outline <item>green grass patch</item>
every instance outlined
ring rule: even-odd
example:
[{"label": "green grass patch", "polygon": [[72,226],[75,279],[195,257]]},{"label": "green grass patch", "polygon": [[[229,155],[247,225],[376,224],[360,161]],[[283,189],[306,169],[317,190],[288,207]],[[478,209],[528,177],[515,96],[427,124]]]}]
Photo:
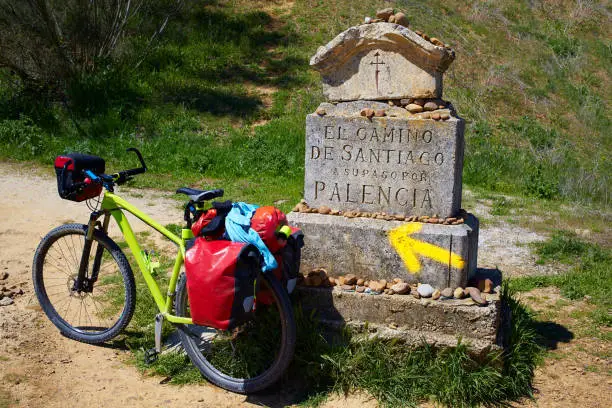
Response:
[{"label": "green grass patch", "polygon": [[554,234],[549,241],[535,244],[536,252],[539,257],[538,262],[559,262],[572,265],[570,271],[561,275],[549,276],[534,276],[518,278],[511,281],[512,289],[519,291],[528,291],[539,287],[556,286],[560,288],[562,295],[572,300],[586,299],[597,308],[588,315],[596,325],[611,327],[612,319],[609,312],[612,307],[612,301],[609,295],[612,290],[612,280],[609,273],[612,269],[612,251],[594,244],[580,240],[575,234],[559,231]]},{"label": "green grass patch", "polygon": [[[362,390],[372,395],[384,406],[416,406],[418,402],[433,401],[445,406],[465,407],[499,403],[531,395],[531,383],[534,369],[540,358],[542,349],[539,345],[532,315],[513,298],[505,284],[502,295],[511,311],[513,318],[509,336],[508,350],[477,358],[470,354],[468,345],[462,343],[457,347],[439,350],[427,345],[408,347],[398,341],[366,340],[347,331],[330,341],[326,340],[314,315],[305,315],[299,307],[295,308],[298,331],[295,357],[281,386],[295,389],[295,402],[303,406],[318,406],[332,394]],[[154,306],[147,298],[147,291],[139,283],[137,296],[143,307],[138,307],[124,342],[133,352],[135,363],[147,373],[167,377],[167,381],[174,384],[196,383],[204,381],[199,372],[182,353],[165,353],[153,365],[145,366],[143,362],[143,350],[153,347],[153,326]]]}]

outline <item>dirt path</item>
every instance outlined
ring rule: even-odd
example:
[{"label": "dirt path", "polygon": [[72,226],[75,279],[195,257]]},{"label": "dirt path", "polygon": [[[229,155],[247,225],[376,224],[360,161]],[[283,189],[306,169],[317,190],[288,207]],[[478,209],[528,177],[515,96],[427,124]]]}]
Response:
[{"label": "dirt path", "polygon": [[[160,385],[161,378],[143,376],[136,368],[125,363],[128,357],[127,352],[101,347],[89,346],[63,338],[45,317],[34,296],[31,281],[31,263],[34,251],[43,234],[55,226],[65,222],[85,222],[89,212],[84,204],[72,203],[58,198],[54,177],[50,174],[41,174],[21,164],[0,163],[0,273],[9,272],[8,280],[1,282],[7,286],[16,286],[25,292],[12,305],[0,307],[0,407],[15,405],[21,407],[99,407],[161,407],[178,406],[219,407],[259,405],[281,405],[287,401],[286,396],[278,395],[263,396],[258,400],[226,392],[209,384],[181,386]],[[546,363],[536,376],[536,385],[543,391],[537,396],[538,406],[550,407],[579,406],[597,407],[607,400],[601,398],[602,387],[610,388],[605,372],[610,369],[609,359],[599,363],[603,374],[586,370],[584,375],[574,370],[575,363]],[[135,191],[126,195],[133,203],[163,223],[181,223],[181,212],[176,201],[169,199],[165,193],[147,191]],[[337,398],[327,402],[324,406],[375,406],[376,402],[364,396],[352,396],[348,399]],[[571,341],[561,349],[563,353],[583,347],[593,347],[593,344]],[[134,221],[132,226],[142,230],[142,224]],[[490,244],[494,246],[496,233],[491,235]],[[600,341],[596,347],[606,347]],[[116,230],[111,229],[111,235],[116,234]]]}]

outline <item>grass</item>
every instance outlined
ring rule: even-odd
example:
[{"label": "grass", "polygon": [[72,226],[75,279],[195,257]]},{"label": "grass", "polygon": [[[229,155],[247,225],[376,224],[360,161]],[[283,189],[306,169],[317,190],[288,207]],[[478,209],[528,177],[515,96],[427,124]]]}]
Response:
[{"label": "grass", "polygon": [[[468,345],[460,343],[457,347],[439,350],[427,345],[408,347],[398,341],[366,340],[347,331],[330,341],[326,339],[313,314],[306,316],[298,305],[295,309],[298,332],[295,357],[280,387],[295,391],[295,401],[304,406],[318,406],[334,393],[346,393],[360,389],[373,396],[384,406],[413,406],[422,401],[434,401],[444,406],[465,407],[500,403],[531,395],[531,383],[533,371],[541,356],[542,348],[539,344],[532,316],[512,295],[505,284],[502,295],[513,315],[507,351],[491,353],[483,357],[470,355]],[[169,353],[161,355],[158,361],[149,366],[144,365],[143,351],[154,346],[152,321],[155,308],[142,282],[137,283],[138,306],[125,338],[117,344],[131,348],[134,363],[146,373],[166,377],[163,381],[178,384],[198,383],[204,381],[198,371],[183,353]],[[170,333],[169,327],[164,326],[164,336]]]},{"label": "grass", "polygon": [[[587,299],[588,303],[594,306],[592,311],[585,313],[595,326],[612,327],[612,318],[609,312],[612,307],[612,302],[609,296],[612,286],[610,275],[612,268],[612,250],[581,240],[574,234],[560,231],[555,233],[549,241],[535,244],[535,250],[539,257],[538,262],[558,262],[573,265],[568,273],[552,276],[537,276],[523,277],[512,280],[511,284],[513,289],[519,291],[528,291],[540,287],[555,286],[559,287],[563,296],[573,300]],[[598,331],[601,335],[605,336],[606,331]]]},{"label": "grass", "polygon": [[[140,147],[148,161],[150,173],[136,180],[137,186],[171,189],[181,185],[226,187],[228,197],[265,204],[286,199],[285,210],[302,197],[304,162],[304,119],[322,100],[319,75],[308,69],[308,60],[317,47],[381,7],[387,2],[358,3],[344,0],[277,2],[235,0],[214,2],[191,1],[168,27],[161,42],[142,57],[140,42],[135,41],[119,62],[72,85],[68,91],[69,109],[40,92],[21,88],[7,72],[0,73],[0,158],[33,161],[48,165],[56,154],[74,150],[95,153],[108,159],[110,168],[124,168],[136,163],[124,151],[127,146]],[[413,27],[451,43],[459,56],[445,77],[446,94],[467,122],[464,180],[470,187],[544,200],[589,203],[609,208],[612,145],[609,137],[610,49],[607,39],[610,35],[604,6],[563,1],[558,5],[517,3],[507,0],[492,4],[479,2],[451,3],[434,0],[428,3],[398,2],[396,7],[406,10]]]}]

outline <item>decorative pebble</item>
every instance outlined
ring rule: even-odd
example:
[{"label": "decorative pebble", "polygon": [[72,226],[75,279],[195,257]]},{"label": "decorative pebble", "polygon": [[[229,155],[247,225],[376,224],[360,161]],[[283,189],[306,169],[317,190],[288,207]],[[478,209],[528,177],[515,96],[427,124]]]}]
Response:
[{"label": "decorative pebble", "polygon": [[421,297],[427,298],[432,296],[434,289],[431,285],[427,284],[422,284],[417,287],[417,291]]},{"label": "decorative pebble", "polygon": [[318,212],[321,214],[329,214],[331,212],[331,208],[326,206],[321,206],[320,208],[319,206]]},{"label": "decorative pebble", "polygon": [[409,25],[409,21],[405,14],[401,12],[394,14],[395,19],[395,23],[398,24],[403,25],[401,26],[408,27]]},{"label": "decorative pebble", "polygon": [[0,300],[0,306],[6,306],[10,305],[14,303],[13,299],[9,297],[5,297],[1,299]]},{"label": "decorative pebble", "polygon": [[352,285],[356,284],[357,280],[357,277],[353,274],[348,274],[344,276],[344,284],[348,285]]},{"label": "decorative pebble", "polygon": [[432,37],[430,41],[432,43],[437,46],[444,47],[444,43],[435,37]]},{"label": "decorative pebble", "polygon": [[396,293],[401,295],[402,294],[409,294],[411,289],[409,283],[399,282],[391,286],[391,289]]},{"label": "decorative pebble", "polygon": [[422,114],[421,117],[423,119],[430,119],[431,116],[429,112],[426,112]]},{"label": "decorative pebble", "polygon": [[447,113],[442,113],[441,112],[440,117],[442,120],[446,120],[450,119],[450,115]]},{"label": "decorative pebble", "polygon": [[412,103],[422,106],[424,106],[425,102],[425,100],[421,98],[416,98],[418,99],[414,99],[414,101]]},{"label": "decorative pebble", "polygon": [[386,113],[384,109],[379,109],[375,111],[375,116],[378,117],[382,117],[386,116]]},{"label": "decorative pebble", "polygon": [[487,303],[486,299],[482,299],[481,293],[479,289],[475,287],[467,287],[466,290],[468,291],[469,295],[474,301],[475,302],[480,305],[486,305]]},{"label": "decorative pebble", "polygon": [[453,292],[452,288],[448,287],[441,291],[441,296],[445,298],[452,298],[453,296]]},{"label": "decorative pebble", "polygon": [[388,20],[389,23],[394,23],[396,22],[396,18],[395,15],[391,15]]},{"label": "decorative pebble", "polygon": [[320,107],[316,109],[316,114],[320,116],[322,116],[326,115],[326,113],[325,109],[324,109]]},{"label": "decorative pebble", "polygon": [[418,291],[416,289],[415,291],[411,291],[412,294],[414,298],[418,299],[422,298],[421,297]]},{"label": "decorative pebble", "polygon": [[393,8],[386,8],[384,9],[378,10],[376,14],[376,17],[382,19],[386,21],[387,20],[393,15]]},{"label": "decorative pebble", "polygon": [[433,300],[436,300],[440,298],[441,294],[440,290],[436,289],[433,293],[431,297],[432,297]]},{"label": "decorative pebble", "polygon": [[433,113],[431,116],[432,119],[438,121],[441,119],[441,115],[438,113]]},{"label": "decorative pebble", "polygon": [[456,299],[461,299],[464,297],[464,293],[463,288],[459,287],[454,290],[453,295]]},{"label": "decorative pebble", "polygon": [[428,111],[432,111],[437,110],[438,106],[435,102],[431,101],[427,101],[423,106],[424,110]]},{"label": "decorative pebble", "polygon": [[390,295],[394,295],[395,293],[396,292],[392,289],[391,288],[387,289],[387,294]]},{"label": "decorative pebble", "polygon": [[372,18],[368,16],[369,17],[365,17],[364,19],[364,23],[366,24],[370,24],[372,22]]},{"label": "decorative pebble", "polygon": [[413,103],[406,105],[406,108],[409,112],[414,113],[419,113],[423,111],[423,107],[420,105]]},{"label": "decorative pebble", "polygon": [[380,282],[376,281],[372,281],[369,283],[369,287],[372,291],[377,292],[383,292],[386,286],[386,281],[384,285]]},{"label": "decorative pebble", "polygon": [[355,290],[355,285],[345,285],[347,284],[343,285],[342,284],[341,289],[344,291],[351,291]]},{"label": "decorative pebble", "polygon": [[487,278],[484,282],[484,288],[483,292],[486,293],[492,293],[493,287],[493,282],[492,280]]},{"label": "decorative pebble", "polygon": [[365,281],[364,279],[360,278],[358,280],[357,278],[356,284],[359,286],[363,286]]},{"label": "decorative pebble", "polygon": [[337,283],[335,278],[331,277],[330,278],[329,276],[328,281],[331,286],[335,286]]},{"label": "decorative pebble", "polygon": [[356,289],[355,289],[357,293],[364,293],[366,289],[364,286],[357,286]]},{"label": "decorative pebble", "polygon": [[365,117],[369,118],[373,117],[375,113],[373,109],[367,108],[365,108],[360,111],[361,116],[365,116]]}]

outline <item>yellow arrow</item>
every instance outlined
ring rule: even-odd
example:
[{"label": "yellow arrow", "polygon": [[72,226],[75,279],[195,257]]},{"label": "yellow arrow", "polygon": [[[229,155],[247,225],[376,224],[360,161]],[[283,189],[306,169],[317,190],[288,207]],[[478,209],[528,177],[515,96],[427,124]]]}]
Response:
[{"label": "yellow arrow", "polygon": [[449,264],[453,267],[459,269],[464,269],[465,262],[462,257],[450,251],[426,242],[420,241],[414,238],[410,237],[411,234],[420,232],[422,224],[412,223],[407,223],[390,231],[388,237],[392,246],[400,256],[409,272],[414,273],[418,273],[421,269],[421,263],[416,255],[424,256],[444,264]]}]

